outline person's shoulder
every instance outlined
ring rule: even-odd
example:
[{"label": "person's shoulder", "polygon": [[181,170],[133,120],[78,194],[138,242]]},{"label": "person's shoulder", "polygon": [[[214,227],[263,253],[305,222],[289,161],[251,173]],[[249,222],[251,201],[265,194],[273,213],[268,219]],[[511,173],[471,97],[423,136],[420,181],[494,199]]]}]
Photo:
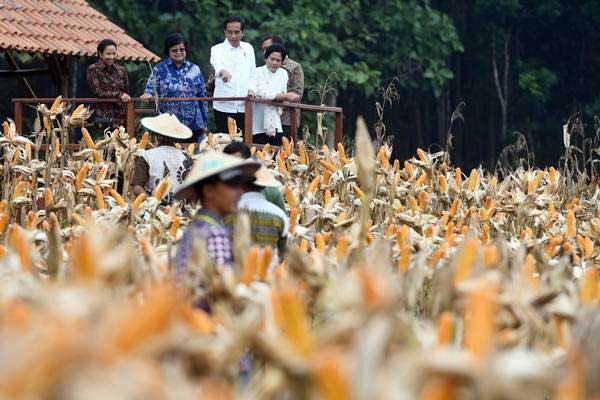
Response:
[{"label": "person's shoulder", "polygon": [[215,44],[211,47],[211,51],[215,50],[219,50],[225,47],[225,42],[223,41]]},{"label": "person's shoulder", "polygon": [[98,61],[94,63],[88,66],[88,72],[93,72],[97,71],[100,66],[100,61]]},{"label": "person's shoulder", "polygon": [[254,52],[254,48],[251,44],[247,42],[241,41],[240,44],[242,47],[252,51],[253,52]]},{"label": "person's shoulder", "polygon": [[285,63],[286,69],[292,70],[302,70],[302,68],[301,64],[294,60],[288,57]]}]

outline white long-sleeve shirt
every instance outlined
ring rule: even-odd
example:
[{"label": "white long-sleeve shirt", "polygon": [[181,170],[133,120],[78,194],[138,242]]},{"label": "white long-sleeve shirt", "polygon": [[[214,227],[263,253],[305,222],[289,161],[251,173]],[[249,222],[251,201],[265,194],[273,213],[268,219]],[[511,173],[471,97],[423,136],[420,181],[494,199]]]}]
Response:
[{"label": "white long-sleeve shirt", "polygon": [[[253,47],[248,42],[240,42],[239,47],[233,47],[226,38],[224,42],[217,44],[211,48],[210,62],[214,69],[216,78],[215,83],[214,97],[247,97],[249,86],[256,67],[255,55]],[[212,104],[214,109],[223,112],[230,113],[244,113],[244,102],[228,102],[216,101]],[[225,83],[219,75],[222,70],[227,70],[232,76],[229,82]]]},{"label": "white long-sleeve shirt", "polygon": [[[250,88],[255,94],[259,98],[274,100],[278,94],[287,92],[288,74],[285,69],[280,68],[274,73],[269,70],[266,65],[257,68],[250,83]],[[281,117],[281,108],[259,103],[253,104],[253,134],[266,133],[271,132],[271,134],[278,132],[282,132]]]}]

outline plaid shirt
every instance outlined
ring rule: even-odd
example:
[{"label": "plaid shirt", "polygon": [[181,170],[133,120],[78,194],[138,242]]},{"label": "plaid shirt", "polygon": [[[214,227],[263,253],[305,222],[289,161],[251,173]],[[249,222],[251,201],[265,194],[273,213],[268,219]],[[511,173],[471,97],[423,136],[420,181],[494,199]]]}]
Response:
[{"label": "plaid shirt", "polygon": [[232,267],[233,263],[232,248],[230,238],[230,233],[221,218],[208,210],[202,209],[196,214],[195,219],[188,227],[184,234],[177,250],[175,262],[175,270],[178,275],[184,272],[192,255],[192,249],[194,238],[198,238],[204,241],[210,256],[217,266],[223,266]]}]

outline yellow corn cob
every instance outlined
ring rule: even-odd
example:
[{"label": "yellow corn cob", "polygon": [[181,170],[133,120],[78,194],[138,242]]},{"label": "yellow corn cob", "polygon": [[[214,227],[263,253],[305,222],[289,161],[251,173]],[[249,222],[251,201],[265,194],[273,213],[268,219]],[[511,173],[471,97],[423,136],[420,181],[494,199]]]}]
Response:
[{"label": "yellow corn cob", "polygon": [[125,207],[126,203],[125,201],[119,193],[115,190],[111,188],[109,190],[109,194],[116,200],[117,204],[121,207]]},{"label": "yellow corn cob", "polygon": [[251,284],[255,277],[257,272],[257,268],[259,252],[259,248],[255,246],[250,249],[250,250],[246,256],[240,281],[243,284],[247,286]]},{"label": "yellow corn cob", "polygon": [[26,272],[31,273],[33,270],[33,262],[30,256],[30,252],[28,248],[28,242],[21,228],[17,224],[13,224],[9,226],[7,237],[7,244],[16,252],[19,257],[22,269]]},{"label": "yellow corn cob", "polygon": [[446,346],[451,344],[452,342],[454,326],[454,315],[449,311],[444,311],[438,319],[437,324],[437,342],[438,346]]},{"label": "yellow corn cob", "polygon": [[10,219],[9,213],[2,211],[1,213],[0,211],[0,233],[1,235],[8,224]]},{"label": "yellow corn cob", "polygon": [[428,197],[426,192],[424,191],[419,194],[419,206],[422,211],[425,211],[427,206],[427,201]]},{"label": "yellow corn cob", "polygon": [[228,132],[230,136],[235,136],[237,133],[237,124],[235,119],[228,116],[227,121]]},{"label": "yellow corn cob", "polygon": [[62,97],[60,94],[54,101],[51,106],[50,111],[50,113],[55,113],[58,107],[62,102]]},{"label": "yellow corn cob", "polygon": [[155,190],[153,195],[156,199],[161,200],[164,198],[168,191],[170,186],[169,179],[169,177],[164,177],[161,181],[157,186]]},{"label": "yellow corn cob", "polygon": [[292,152],[292,150],[290,142],[288,138],[284,136],[283,138],[282,136],[282,142],[284,153],[287,157],[291,156]]},{"label": "yellow corn cob", "polygon": [[100,209],[105,209],[105,205],[102,191],[98,185],[95,185],[94,188],[96,199],[97,208]]},{"label": "yellow corn cob", "polygon": [[482,230],[482,243],[485,244],[489,241],[490,235],[490,228],[488,224],[487,223],[483,225]]},{"label": "yellow corn cob", "polygon": [[81,185],[90,167],[90,165],[86,162],[77,174],[75,181],[75,187],[76,191],[80,191]]},{"label": "yellow corn cob", "polygon": [[320,165],[332,173],[338,172],[337,171],[338,169],[339,168],[332,163],[331,163],[324,160],[319,160]]},{"label": "yellow corn cob", "polygon": [[458,393],[458,386],[456,378],[445,376],[438,376],[434,375],[427,380],[420,394],[419,400],[453,400],[459,398]]},{"label": "yellow corn cob", "polygon": [[451,208],[449,212],[451,217],[454,217],[456,214],[458,210],[460,203],[459,199],[455,199],[452,204]]},{"label": "yellow corn cob", "polygon": [[299,147],[300,164],[308,165],[308,161],[307,152],[306,154],[304,143],[299,143],[298,147]]},{"label": "yellow corn cob", "polygon": [[447,182],[444,176],[443,175],[439,175],[438,178],[438,184],[440,188],[441,191],[445,193],[447,190]]},{"label": "yellow corn cob", "polygon": [[494,299],[496,288],[488,284],[482,284],[481,287],[468,294],[467,298],[468,302],[467,311],[467,316],[465,319],[465,347],[475,356],[481,359],[486,357],[493,348],[494,342],[496,310]]},{"label": "yellow corn cob", "polygon": [[339,358],[335,352],[331,351],[324,354],[320,351],[315,362],[312,373],[313,377],[319,397],[324,400],[347,399],[351,398],[350,383],[347,373],[344,370],[344,364]]},{"label": "yellow corn cob", "polygon": [[594,247],[592,240],[588,237],[585,237],[584,240],[583,251],[584,249],[584,255],[587,257],[592,257],[593,253]]},{"label": "yellow corn cob", "polygon": [[457,186],[460,186],[462,183],[462,173],[460,168],[458,167],[457,167],[454,172],[454,179]]},{"label": "yellow corn cob", "polygon": [[562,325],[562,320],[560,316],[558,315],[552,315],[553,322],[555,329],[555,333],[557,344],[563,349],[567,349],[568,345],[564,335],[564,331]]},{"label": "yellow corn cob", "polygon": [[176,238],[179,226],[180,226],[181,220],[179,216],[175,215],[173,218],[170,230],[170,234],[172,238]]},{"label": "yellow corn cob", "polygon": [[149,140],[149,132],[145,131],[143,134],[141,139],[137,147],[139,151],[140,150],[145,150]]},{"label": "yellow corn cob", "polygon": [[431,268],[435,267],[440,260],[444,257],[445,251],[445,246],[440,246],[440,248],[434,252],[429,260],[428,259],[427,265]]},{"label": "yellow corn cob", "polygon": [[473,192],[476,188],[478,183],[479,177],[478,171],[476,169],[472,169],[469,179],[468,190],[469,192]]},{"label": "yellow corn cob", "polygon": [[340,262],[345,259],[348,255],[349,251],[349,239],[345,236],[341,236],[338,240],[336,248],[336,257],[338,261],[339,262]]},{"label": "yellow corn cob", "polygon": [[418,209],[418,207],[417,202],[415,198],[411,196],[409,196],[407,202],[408,202],[408,206],[412,211],[412,212],[414,216]]},{"label": "yellow corn cob", "polygon": [[538,171],[533,180],[528,181],[528,194],[532,193],[537,189],[540,184],[543,177],[543,173],[540,171]]},{"label": "yellow corn cob", "polygon": [[480,244],[477,239],[468,239],[462,246],[457,258],[456,263],[456,268],[454,274],[454,285],[457,286],[467,279],[469,276],[476,259]]},{"label": "yellow corn cob", "polygon": [[281,157],[277,157],[277,169],[280,174],[282,174],[284,173],[286,169],[285,170],[285,165]]},{"label": "yellow corn cob", "polygon": [[82,127],[81,130],[83,138],[86,144],[87,148],[91,149],[95,149],[95,144],[91,136],[88,131],[85,127]]},{"label": "yellow corn cob", "polygon": [[258,263],[257,275],[260,280],[265,280],[268,272],[269,266],[272,260],[273,254],[271,246],[266,246],[263,250],[260,259]]},{"label": "yellow corn cob", "polygon": [[412,175],[414,170],[411,164],[407,161],[405,161],[404,164],[404,168],[409,175]]},{"label": "yellow corn cob", "polygon": [[289,233],[291,234],[295,233],[295,229],[297,225],[297,222],[299,214],[299,210],[296,208],[292,208],[290,212],[290,220]]},{"label": "yellow corn cob", "polygon": [[400,163],[398,159],[395,159],[393,163],[393,169],[395,173],[399,172],[400,168]]},{"label": "yellow corn cob", "polygon": [[325,253],[326,247],[325,242],[321,233],[317,233],[315,236],[315,246],[320,253],[323,254]]},{"label": "yellow corn cob", "polygon": [[358,197],[362,199],[363,197],[364,199],[365,195],[364,191],[361,190],[358,186],[354,186],[353,189]]},{"label": "yellow corn cob", "polygon": [[100,182],[105,179],[105,177],[108,171],[108,168],[105,166],[103,166],[99,172],[96,177],[96,182]]},{"label": "yellow corn cob", "polygon": [[265,156],[264,155],[263,151],[259,150],[255,153],[256,156],[259,160],[264,161]]},{"label": "yellow corn cob", "polygon": [[426,183],[428,176],[426,172],[423,172],[418,179],[415,184],[417,188],[421,187],[422,186]]},{"label": "yellow corn cob", "polygon": [[10,126],[8,122],[9,121],[4,121],[2,125],[3,125],[3,132],[5,137],[9,139],[11,139],[11,133]]},{"label": "yellow corn cob", "polygon": [[320,183],[321,177],[320,175],[317,175],[311,182],[308,187],[307,191],[310,193],[314,193],[317,189],[318,188]]},{"label": "yellow corn cob", "polygon": [[146,193],[142,193],[137,196],[132,204],[132,210],[136,211],[141,205],[145,200],[147,196]]},{"label": "yellow corn cob", "polygon": [[46,208],[48,209],[52,208],[54,204],[53,199],[53,197],[52,193],[50,189],[46,188],[44,192],[44,196],[45,204]]},{"label": "yellow corn cob", "polygon": [[549,180],[551,184],[555,184],[556,182],[556,171],[554,167],[550,167],[549,170]]},{"label": "yellow corn cob", "polygon": [[338,215],[336,223],[339,224],[337,225],[344,223],[347,219],[347,214],[343,211]]},{"label": "yellow corn cob", "polygon": [[588,305],[598,299],[600,294],[596,292],[598,291],[597,274],[596,269],[590,266],[585,272],[584,278],[583,278],[580,291],[580,299],[582,304]]},{"label": "yellow corn cob", "polygon": [[385,146],[381,146],[377,156],[379,161],[381,165],[385,170],[389,170],[391,166],[390,165],[386,152]]},{"label": "yellow corn cob", "polygon": [[539,279],[535,275],[535,260],[531,254],[528,254],[522,267],[523,276],[533,291],[537,291],[539,289],[540,285]]},{"label": "yellow corn cob", "polygon": [[284,335],[294,351],[299,355],[305,357],[312,353],[313,341],[310,329],[310,324],[305,307],[298,295],[298,291],[294,288],[287,285],[283,287],[274,289],[271,294],[271,306],[273,310],[274,318],[276,324]]},{"label": "yellow corn cob", "polygon": [[309,248],[309,244],[307,240],[303,238],[299,246],[300,251],[304,253],[307,253]]},{"label": "yellow corn cob", "polygon": [[570,238],[574,237],[576,233],[576,222],[574,213],[572,209],[571,209],[567,211],[566,224],[566,236]]},{"label": "yellow corn cob", "polygon": [[290,187],[286,187],[285,192],[287,202],[290,208],[296,208],[296,202],[291,188]]},{"label": "yellow corn cob", "polygon": [[417,147],[417,151],[416,151],[419,158],[422,162],[427,162],[428,160],[428,159],[425,153],[422,149],[418,148]]},{"label": "yellow corn cob", "polygon": [[31,145],[29,142],[25,144],[25,155],[27,160],[30,161],[31,161],[32,157],[32,150]]},{"label": "yellow corn cob", "polygon": [[25,182],[21,181],[16,184],[15,189],[13,194],[13,198],[23,196],[25,188],[27,186]]},{"label": "yellow corn cob", "polygon": [[500,255],[496,246],[492,244],[485,246],[483,252],[483,262],[485,267],[490,268],[496,265],[500,260]]},{"label": "yellow corn cob", "polygon": [[331,172],[329,170],[325,169],[323,172],[323,176],[322,180],[325,185],[328,185],[330,181],[331,176]]},{"label": "yellow corn cob", "polygon": [[81,104],[77,106],[71,115],[71,116],[75,118],[79,117],[82,112],[84,109],[84,104]]},{"label": "yellow corn cob", "polygon": [[407,272],[410,262],[411,251],[409,246],[405,243],[403,243],[400,247],[400,255],[398,263],[398,270],[401,274],[405,274]]},{"label": "yellow corn cob", "polygon": [[346,155],[344,147],[342,143],[338,143],[337,145],[338,155],[341,163],[344,165],[348,164],[350,162]]},{"label": "yellow corn cob", "polygon": [[257,150],[255,146],[252,146],[250,150],[251,154],[251,156],[254,156],[256,152],[256,150]]},{"label": "yellow corn cob", "polygon": [[490,180],[490,185],[492,189],[496,189],[497,187],[497,177],[493,176]]},{"label": "yellow corn cob", "polygon": [[214,148],[213,147],[214,141],[214,136],[212,132],[209,132],[208,135],[207,140],[207,144],[210,149]]},{"label": "yellow corn cob", "polygon": [[324,203],[325,205],[329,203],[331,201],[332,197],[331,191],[328,188],[325,192],[324,197]]}]

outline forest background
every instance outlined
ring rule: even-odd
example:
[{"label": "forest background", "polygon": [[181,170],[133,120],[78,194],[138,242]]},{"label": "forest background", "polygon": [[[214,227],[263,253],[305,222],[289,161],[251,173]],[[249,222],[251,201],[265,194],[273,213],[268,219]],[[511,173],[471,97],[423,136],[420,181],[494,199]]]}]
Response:
[{"label": "forest background", "polygon": [[[574,114],[581,118],[584,136],[595,137],[594,115],[600,115],[600,51],[600,2],[595,0],[545,1],[521,0],[351,0],[339,1],[299,0],[254,0],[250,1],[208,0],[89,0],[90,4],[155,53],[162,55],[164,37],[171,32],[181,32],[188,40],[188,59],[200,65],[206,78],[209,74],[209,47],[223,40],[222,20],[231,14],[241,15],[247,22],[245,40],[253,44],[258,57],[261,37],[268,33],[277,34],[285,40],[290,56],[302,64],[307,88],[302,102],[316,104],[322,102],[345,107],[345,136],[352,138],[357,115],[363,115],[374,130],[383,128],[393,142],[395,156],[401,159],[414,154],[416,147],[433,150],[445,148],[450,125],[452,129],[452,160],[465,170],[478,165],[493,168],[505,146],[515,142],[519,131],[525,138],[538,166],[555,165],[563,153],[562,125]],[[24,96],[17,82],[2,78],[4,100],[0,104],[0,117],[13,116],[9,98]],[[134,96],[141,94],[149,65],[127,64]],[[77,96],[91,95],[85,80],[85,71],[93,59],[82,59],[78,65]],[[33,77],[32,82],[39,96],[52,96],[54,89],[48,79]],[[21,53],[20,64],[34,64],[42,61]],[[326,82],[335,90],[322,97],[315,88],[323,88]],[[313,132],[316,123],[314,114],[302,118]]]}]

